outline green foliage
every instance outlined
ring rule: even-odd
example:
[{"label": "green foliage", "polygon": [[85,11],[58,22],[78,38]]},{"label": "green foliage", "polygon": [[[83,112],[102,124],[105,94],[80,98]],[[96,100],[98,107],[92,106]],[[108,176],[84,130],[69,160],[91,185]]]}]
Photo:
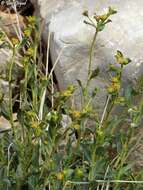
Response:
[{"label": "green foliage", "polygon": [[[89,67],[87,84],[84,86],[80,80],[77,81],[82,91],[82,107],[79,111],[70,105],[70,101],[76,88],[72,85],[62,92],[53,91],[53,82],[52,75],[45,75],[41,71],[41,56],[38,51],[39,42],[40,38],[38,25],[36,20],[33,16],[28,18],[28,24],[24,31],[23,37],[21,41],[14,37],[9,44],[1,33],[1,37],[13,52],[8,73],[9,91],[9,106],[7,110],[3,106],[3,95],[1,99],[1,114],[10,122],[12,129],[10,133],[5,133],[0,140],[0,189],[15,190],[22,190],[26,189],[33,190],[41,190],[45,189],[60,190],[93,190],[98,188],[103,190],[109,188],[116,190],[120,190],[124,189],[129,190],[142,190],[143,184],[127,183],[123,181],[134,181],[143,180],[143,172],[134,170],[134,163],[128,159],[134,150],[136,128],[140,126],[142,120],[143,110],[143,105],[142,98],[139,105],[134,105],[133,98],[138,95],[130,86],[126,88],[125,93],[121,95],[122,75],[125,66],[130,63],[130,59],[125,57],[119,50],[115,56],[117,65],[109,65],[110,83],[107,89],[107,99],[101,120],[93,106],[93,100],[98,90],[96,86],[91,95],[89,94],[88,85],[100,72],[98,68],[92,72],[91,68],[92,60],[95,43],[98,32],[101,32],[110,21],[110,16],[117,12],[110,7],[105,15],[93,15],[94,21],[89,17],[87,10],[84,14],[91,22],[85,22],[95,27],[95,34],[90,51]],[[13,98],[12,75],[13,68],[16,63],[16,56],[20,54],[19,62],[23,69],[24,77],[19,83],[19,98]],[[13,106],[17,100],[20,102],[17,112],[17,120],[13,120]],[[122,109],[122,113],[118,114],[112,112],[117,108]],[[65,128],[63,124],[65,114],[68,119]],[[124,180],[120,183],[117,183],[118,180]],[[45,92],[49,95],[44,96]]]}]

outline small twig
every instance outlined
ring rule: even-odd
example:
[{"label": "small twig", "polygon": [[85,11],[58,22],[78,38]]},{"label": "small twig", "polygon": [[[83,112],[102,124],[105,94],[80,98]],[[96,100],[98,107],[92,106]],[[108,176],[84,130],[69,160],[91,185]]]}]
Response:
[{"label": "small twig", "polygon": [[99,183],[96,190],[99,190],[100,186]]},{"label": "small twig", "polygon": [[49,189],[50,190],[51,190],[50,181],[48,185]]},{"label": "small twig", "polygon": [[16,3],[14,1],[13,8],[16,14],[17,28],[18,26],[19,38],[21,42],[22,40],[22,33],[20,25],[19,18],[17,10]]},{"label": "small twig", "polygon": [[105,117],[106,112],[110,99],[110,97],[112,96],[108,95],[107,99],[103,112],[100,123],[100,127],[101,127]]},{"label": "small twig", "polygon": [[[46,91],[46,87],[43,92],[40,104],[39,115],[39,119],[42,120],[43,114],[43,109],[45,101]],[[46,67],[46,71],[45,75],[47,78],[48,72],[49,58],[49,54],[50,42],[51,34],[49,31],[47,46],[47,52]]]},{"label": "small twig", "polygon": [[[10,10],[8,9],[9,16],[11,21],[11,24],[14,30],[16,35],[18,37],[19,41],[20,39],[17,28],[16,28],[15,24],[12,19],[11,16]],[[16,23],[17,25],[17,22]]]},{"label": "small twig", "polygon": [[96,30],[94,35],[90,50],[89,54],[90,52],[89,59],[88,72],[88,77],[86,87],[88,87],[90,81],[91,75],[92,70],[91,72],[92,62],[94,50],[95,45],[97,36],[98,35],[98,31]]},{"label": "small twig", "polygon": [[54,95],[53,97],[54,93],[54,87],[53,74],[51,77],[51,100],[52,108],[54,108]]},{"label": "small twig", "polygon": [[9,84],[9,107],[10,119],[10,123],[12,127],[13,133],[15,135],[14,123],[13,118],[13,104],[12,100],[13,102],[12,97],[12,90],[13,92],[12,83],[12,73],[15,62],[15,49],[13,49],[13,53],[10,64],[9,72],[9,76],[8,80]]},{"label": "small twig", "polygon": [[50,72],[49,77],[50,79],[52,75],[57,64],[63,52],[63,50],[67,47],[64,46],[59,53],[59,54]]},{"label": "small twig", "polygon": [[63,188],[61,189],[64,190],[65,190],[67,186],[68,185],[72,182],[68,181],[66,181],[66,182]]},{"label": "small twig", "polygon": [[109,180],[111,181],[107,180],[93,180],[95,181],[91,181],[87,182],[88,181],[84,182],[82,182],[78,181],[80,182],[76,181],[68,181],[65,183],[67,187],[67,183],[68,184],[83,185],[95,183],[102,183],[100,184],[105,183],[110,183],[108,182],[113,183],[119,183],[134,184],[143,184],[143,181],[135,181],[121,180]]},{"label": "small twig", "polygon": [[9,171],[10,159],[10,149],[13,144],[12,142],[8,147],[8,158],[7,171],[7,176],[9,176]]},{"label": "small twig", "polygon": [[110,181],[108,181],[106,186],[106,190],[109,190],[110,186]]},{"label": "small twig", "polygon": [[[104,177],[104,181],[106,179],[110,166],[108,164],[108,166],[105,173]],[[103,190],[104,189],[105,183],[103,183],[102,186],[101,190]]]}]

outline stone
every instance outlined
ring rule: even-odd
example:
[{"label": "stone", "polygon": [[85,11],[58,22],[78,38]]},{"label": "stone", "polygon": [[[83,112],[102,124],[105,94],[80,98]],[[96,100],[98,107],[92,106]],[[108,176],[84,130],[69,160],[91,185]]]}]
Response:
[{"label": "stone", "polygon": [[[5,32],[9,38],[13,37],[17,37],[18,31],[19,33],[19,29],[20,27],[21,32],[25,25],[24,18],[25,17],[23,17],[20,15],[13,14],[7,13],[0,11],[0,30],[1,28],[4,32],[5,30]],[[18,25],[17,19],[19,20],[19,24]]]},{"label": "stone", "polygon": [[[114,56],[117,50],[122,51],[126,56],[131,57],[132,63],[126,66],[123,76],[124,83],[128,83],[130,82],[135,85],[137,80],[143,73],[143,66],[142,62],[143,58],[142,52],[143,40],[143,22],[142,17],[143,15],[141,7],[143,6],[143,1],[141,0],[134,1],[120,0],[115,1],[113,0],[98,0],[94,1],[90,0],[74,0],[70,1],[58,0],[53,1],[47,0],[39,0],[40,11],[41,17],[45,20],[46,24],[44,36],[46,41],[48,31],[52,32],[52,37],[50,49],[53,65],[61,50],[61,49],[65,47],[57,65],[55,71],[59,86],[61,90],[66,88],[70,84],[77,84],[76,79],[81,80],[84,84],[87,79],[87,71],[89,59],[89,51],[95,30],[91,26],[87,26],[84,22],[85,18],[82,14],[84,10],[88,9],[91,15],[93,12],[104,13],[109,6],[113,6],[118,12],[117,14],[112,16],[112,23],[109,23],[105,30],[98,35],[97,39],[96,48],[95,48],[93,64],[92,68],[95,69],[98,67],[100,68],[100,74],[91,84],[91,89],[98,87],[101,89],[96,99],[98,109],[102,110],[105,103],[106,89],[109,82],[109,77],[107,71],[109,63],[115,63]],[[75,100],[75,101],[79,107],[79,93],[78,91]]]},{"label": "stone", "polygon": [[[0,96],[4,95],[4,101],[3,101],[1,106],[4,107],[6,108],[4,109],[8,109],[9,90],[8,76],[6,75],[8,74],[9,62],[11,60],[12,56],[12,50],[11,50],[7,47],[6,46],[6,42],[2,40],[0,40]],[[16,32],[15,28],[18,28],[17,24],[16,15],[17,14],[8,14],[0,11],[0,18],[1,16],[0,23],[0,30],[5,32],[6,36],[7,39],[11,40],[11,38],[16,37],[18,38]],[[12,85],[14,90],[15,86],[21,77],[23,72],[18,60],[18,56],[15,61],[15,62],[12,74],[13,81],[14,81]],[[23,29],[24,25],[24,19],[23,17],[19,15],[19,22],[21,30]],[[18,32],[18,29],[17,30]]]},{"label": "stone", "polygon": [[0,133],[2,133],[6,131],[9,131],[11,128],[11,126],[8,120],[7,121],[4,117],[0,117]]},{"label": "stone", "polygon": [[[90,89],[97,87],[101,88],[94,102],[99,113],[102,113],[106,98],[106,88],[109,83],[109,76],[107,72],[108,65],[115,63],[114,57],[116,50],[120,50],[126,56],[131,58],[132,62],[126,66],[123,75],[124,89],[130,82],[135,88],[139,78],[143,73],[143,56],[142,52],[143,42],[143,13],[142,9],[143,5],[143,0],[115,0],[67,0],[38,0],[38,3],[40,15],[45,21],[45,30],[42,32],[46,43],[47,41],[48,33],[51,32],[50,55],[53,64],[63,48],[62,54],[54,70],[61,90],[65,89],[68,85],[73,84],[77,85],[77,79],[78,79],[85,83],[87,79],[87,71],[89,59],[89,51],[93,39],[94,31],[92,27],[84,24],[85,17],[82,14],[84,10],[88,10],[91,15],[95,12],[98,14],[104,13],[109,6],[113,7],[119,12],[111,17],[113,23],[109,23],[105,29],[98,35],[94,54],[94,58],[92,67],[93,69],[100,68],[100,74],[91,84]],[[142,146],[133,151],[133,161],[135,157],[138,167],[142,167],[143,159],[141,158],[142,152]],[[80,105],[80,92],[76,92],[75,100],[75,104],[79,109]],[[143,138],[139,131],[139,135],[141,138],[141,143]]]},{"label": "stone", "polygon": [[[10,122],[2,116],[0,118],[0,138],[3,138],[4,134],[7,133],[11,134],[12,132],[11,128],[12,130]],[[18,127],[19,123],[17,122],[15,122],[17,119],[17,115],[15,112],[13,115],[13,121],[14,119],[15,124],[15,127]]]}]

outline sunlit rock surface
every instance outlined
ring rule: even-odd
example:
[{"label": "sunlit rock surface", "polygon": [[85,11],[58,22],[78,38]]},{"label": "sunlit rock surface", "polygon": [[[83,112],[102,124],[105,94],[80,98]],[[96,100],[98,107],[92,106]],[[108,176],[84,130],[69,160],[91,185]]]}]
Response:
[{"label": "sunlit rock surface", "polygon": [[[12,55],[12,51],[11,49],[7,47],[7,43],[2,39],[0,39],[0,97],[2,97],[3,95],[4,100],[2,104],[3,104],[2,108],[8,109],[9,99],[9,87],[8,78],[9,68],[11,63]],[[16,14],[10,14],[0,11],[0,29],[1,35],[4,31],[5,35],[5,39],[9,40],[9,43],[12,38],[16,38],[17,36],[16,31],[18,26],[17,25]],[[15,63],[12,72],[12,78],[13,82],[12,84],[13,88],[14,88],[17,82],[21,78],[22,74],[22,67],[21,69],[18,59],[18,55],[15,60]],[[24,21],[23,17],[19,15],[19,22],[21,29],[22,30],[24,26]],[[14,96],[14,93],[13,94]]]},{"label": "sunlit rock surface", "polygon": [[[115,55],[117,49],[123,52],[125,56],[130,57],[133,62],[127,65],[124,71],[123,76],[124,87],[130,83],[136,87],[136,83],[138,79],[143,73],[143,52],[142,54],[143,46],[143,13],[142,9],[143,5],[143,1],[141,0],[101,0],[38,0],[38,4],[40,9],[40,15],[45,20],[46,26],[44,32],[44,36],[46,43],[49,30],[52,34],[52,37],[50,47],[50,51],[53,64],[63,48],[63,52],[55,69],[55,73],[57,78],[60,89],[65,89],[70,84],[77,84],[77,79],[80,79],[84,84],[87,78],[87,71],[89,59],[89,51],[95,30],[91,27],[86,25],[83,22],[85,18],[82,14],[84,10],[88,10],[91,15],[95,12],[98,14],[104,13],[109,6],[111,6],[119,12],[117,14],[112,16],[112,23],[109,23],[105,30],[99,34],[97,39],[92,68],[94,69],[98,67],[100,68],[100,74],[91,84],[90,89],[93,89],[98,86],[100,90],[94,102],[98,111],[102,113],[105,104],[106,88],[109,82],[109,76],[107,72],[109,63],[115,63],[114,55]],[[141,157],[142,153],[142,148],[138,148],[133,156],[136,160],[139,166],[142,166],[143,160]],[[75,105],[80,107],[80,92],[77,92],[75,98]]]},{"label": "sunlit rock surface", "polygon": [[84,83],[87,78],[87,72],[89,57],[89,50],[93,38],[94,30],[91,26],[88,26],[83,22],[85,18],[82,14],[84,10],[88,9],[91,15],[94,12],[100,13],[104,13],[109,6],[114,7],[118,12],[117,14],[112,16],[112,23],[109,23],[105,30],[98,35],[94,56],[93,65],[93,69],[99,67],[101,71],[99,76],[91,83],[91,88],[97,87],[101,87],[100,93],[97,97],[98,107],[101,109],[105,101],[106,87],[109,81],[108,74],[107,75],[108,63],[115,63],[114,56],[117,50],[121,50],[124,54],[132,59],[132,63],[126,66],[124,73],[124,82],[128,82],[130,81],[134,84],[136,84],[136,81],[143,72],[143,63],[142,65],[143,57],[142,51],[143,45],[143,11],[142,13],[143,1],[141,0],[136,0],[138,1],[130,0],[131,1],[125,0],[95,0],[97,1],[89,0],[76,0],[68,1],[58,0],[52,1],[48,0],[42,1],[39,0],[39,4],[41,8],[41,15],[45,20],[47,24],[46,27],[46,35],[49,30],[52,34],[51,46],[50,46],[52,61],[54,63],[62,48],[65,47],[58,63],[55,70],[56,76],[58,80],[60,88],[63,89],[70,84],[77,84],[76,80],[79,79]]}]

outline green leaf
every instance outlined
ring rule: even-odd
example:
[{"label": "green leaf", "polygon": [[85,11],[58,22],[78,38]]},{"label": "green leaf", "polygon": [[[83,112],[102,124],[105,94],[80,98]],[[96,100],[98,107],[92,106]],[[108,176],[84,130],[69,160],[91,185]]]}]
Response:
[{"label": "green leaf", "polygon": [[82,13],[84,17],[85,16],[88,17],[89,13],[88,14],[88,10],[86,10]]},{"label": "green leaf", "polygon": [[99,22],[97,24],[97,31],[103,31],[105,27],[105,24],[107,23]]},{"label": "green leaf", "polygon": [[10,120],[10,117],[9,108],[6,102],[3,101],[0,106],[1,111],[1,115],[8,120]]},{"label": "green leaf", "polygon": [[98,69],[97,67],[96,69],[92,71],[90,78],[90,80],[98,76],[100,71],[99,67]]},{"label": "green leaf", "polygon": [[82,84],[81,80],[77,79],[77,82],[82,91],[83,94],[85,90]]},{"label": "green leaf", "polygon": [[92,92],[92,97],[95,97],[98,91],[99,93],[100,89],[96,87],[96,89],[95,87],[93,91]]},{"label": "green leaf", "polygon": [[18,49],[24,47],[26,44],[28,40],[27,38],[23,38],[21,42],[19,43],[17,47]]},{"label": "green leaf", "polygon": [[119,57],[123,57],[123,55],[121,51],[117,50],[117,52],[116,56]]},{"label": "green leaf", "polygon": [[111,7],[109,7],[108,10],[109,14],[112,15],[117,13],[117,11]]},{"label": "green leaf", "polygon": [[124,96],[127,104],[130,105],[131,105],[133,99],[136,94],[136,93],[131,84],[129,85],[125,88]]},{"label": "green leaf", "polygon": [[126,175],[127,175],[129,171],[130,174],[130,170],[133,166],[133,162],[132,164],[129,164],[120,168],[119,175],[118,173],[119,176]]}]

